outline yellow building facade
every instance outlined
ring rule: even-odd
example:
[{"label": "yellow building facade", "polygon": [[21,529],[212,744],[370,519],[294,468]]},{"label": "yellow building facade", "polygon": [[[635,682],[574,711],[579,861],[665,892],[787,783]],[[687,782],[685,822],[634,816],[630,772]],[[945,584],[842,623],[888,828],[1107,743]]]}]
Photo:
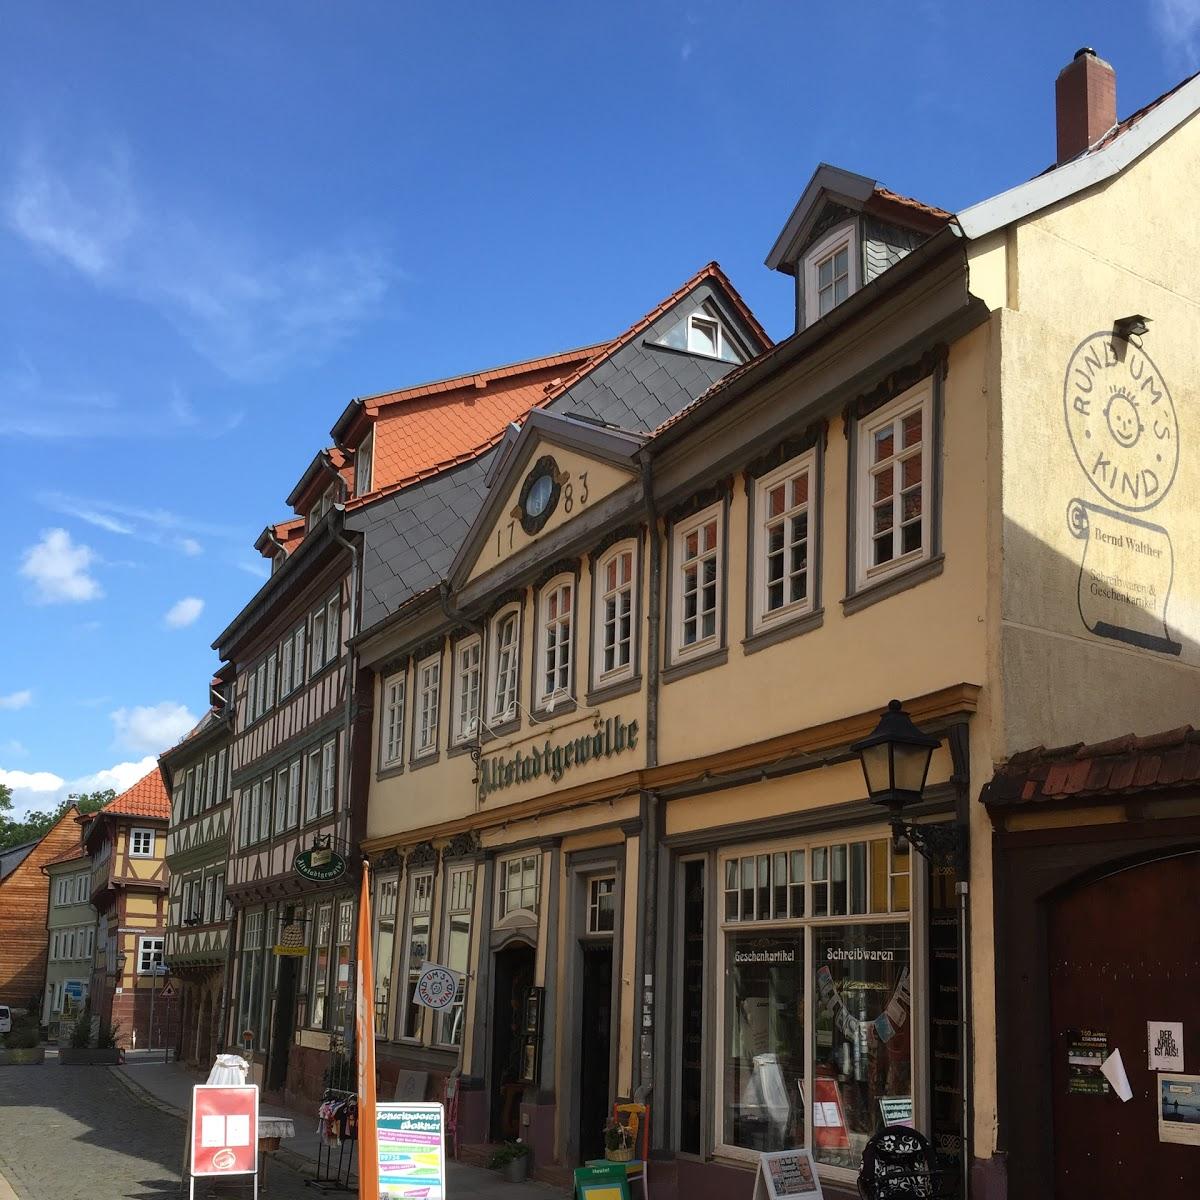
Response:
[{"label": "yellow building facade", "polygon": [[[656,429],[622,429],[561,413],[536,412],[502,441],[487,479],[487,496],[445,579],[355,639],[364,697],[373,711],[365,851],[372,861],[380,1062],[432,1077],[430,1095],[458,1071],[459,1137],[466,1145],[523,1136],[547,1177],[602,1153],[601,1127],[614,1099],[650,1104],[656,1194],[749,1197],[761,1152],[809,1146],[831,1194],[852,1193],[865,1142],[885,1123],[904,1119],[926,1134],[970,1195],[1036,1195],[1006,1187],[1009,1126],[999,1053],[1005,1017],[995,943],[995,827],[979,796],[999,766],[1019,751],[1185,725],[1195,706],[1200,626],[1195,559],[1197,477],[1185,445],[1200,309],[1188,246],[1200,231],[1177,220],[1196,183],[1199,87],[1195,81],[1048,174],[954,217],[827,166],[817,172],[767,261],[796,280],[797,333],[728,375]],[[925,854],[893,838],[885,812],[869,802],[853,743],[870,732],[893,696],[939,742],[921,801],[904,820],[959,829],[964,856]],[[463,973],[456,1004],[438,1014],[413,1003],[413,984],[427,960]],[[1049,1179],[1035,1153],[1023,1167],[1030,1190]],[[1009,819],[1032,829],[1050,818],[1031,811]]]}]

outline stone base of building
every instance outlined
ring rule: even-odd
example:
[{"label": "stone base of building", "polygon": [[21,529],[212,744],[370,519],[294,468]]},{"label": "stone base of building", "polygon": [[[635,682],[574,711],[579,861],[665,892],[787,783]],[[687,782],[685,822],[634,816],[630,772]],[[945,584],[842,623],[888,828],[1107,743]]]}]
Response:
[{"label": "stone base of building", "polygon": [[203,1069],[210,1069],[217,1054],[223,1051],[220,1038],[220,1021],[224,970],[220,965],[200,968],[184,968],[180,973],[181,992],[177,1001],[179,1016],[177,1033],[174,1044],[178,1060]]}]

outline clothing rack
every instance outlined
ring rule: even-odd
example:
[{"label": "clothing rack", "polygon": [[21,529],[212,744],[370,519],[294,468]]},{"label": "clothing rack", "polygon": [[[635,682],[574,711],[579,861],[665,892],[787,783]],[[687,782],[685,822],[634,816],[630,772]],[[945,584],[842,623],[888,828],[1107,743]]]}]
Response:
[{"label": "clothing rack", "polygon": [[304,1179],[304,1183],[323,1192],[338,1191],[354,1191],[350,1178],[357,1140],[357,1092],[327,1087],[322,1094],[321,1107],[328,1103],[349,1105],[352,1101],[355,1108],[355,1123],[345,1137],[339,1138],[336,1145],[327,1143],[324,1137],[319,1140],[316,1176]]}]

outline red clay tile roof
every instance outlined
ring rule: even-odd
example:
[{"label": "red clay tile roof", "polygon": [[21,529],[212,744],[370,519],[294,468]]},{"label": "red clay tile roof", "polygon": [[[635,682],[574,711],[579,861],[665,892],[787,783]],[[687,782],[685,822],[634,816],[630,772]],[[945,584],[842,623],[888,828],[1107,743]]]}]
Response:
[{"label": "red clay tile roof", "polygon": [[1154,789],[1193,787],[1200,785],[1200,734],[1189,725],[1146,737],[1128,735],[1093,745],[1078,744],[1049,750],[1040,747],[1014,755],[996,771],[981,793],[981,800],[993,808],[1056,800],[1083,800],[1121,796]]},{"label": "red clay tile roof", "polygon": [[156,768],[131,787],[119,795],[100,811],[104,814],[143,817],[168,821],[171,815],[171,805],[160,771]]},{"label": "red clay tile roof", "polygon": [[68,850],[42,864],[43,868],[55,865],[89,857],[88,853],[81,845],[68,849]]},{"label": "red clay tile roof", "polygon": [[[532,360],[488,373],[460,376],[400,392],[364,399],[365,406],[379,405],[376,426],[374,491],[346,502],[350,510],[478,457],[501,440],[509,424],[546,405],[639,335],[704,280],[715,277],[742,318],[766,347],[773,342],[717,263],[710,262],[613,341],[543,360]],[[516,386],[480,420],[481,402],[490,388],[486,386],[476,399],[463,389],[476,387],[475,381],[489,375],[528,371],[537,367],[543,380],[540,386]],[[392,426],[385,408],[400,400],[408,401]],[[450,407],[434,398],[450,391],[457,403]],[[570,358],[576,360],[568,374],[562,373]],[[555,363],[555,368],[540,371],[540,364]]]},{"label": "red clay tile roof", "polygon": [[948,222],[953,219],[953,214],[938,207],[926,204],[913,198],[902,195],[880,185],[876,184],[871,199],[877,199],[887,205],[893,205],[916,213],[943,223]]}]

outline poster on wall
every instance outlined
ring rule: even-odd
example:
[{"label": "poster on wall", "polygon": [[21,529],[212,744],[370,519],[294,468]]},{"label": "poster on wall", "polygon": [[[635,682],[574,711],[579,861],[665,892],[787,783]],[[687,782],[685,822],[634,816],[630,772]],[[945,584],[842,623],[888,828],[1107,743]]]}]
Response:
[{"label": "poster on wall", "polygon": [[797,1148],[788,1150],[764,1153],[759,1156],[759,1163],[752,1200],[776,1200],[796,1196],[822,1198],[823,1193],[812,1157],[808,1150]]},{"label": "poster on wall", "polygon": [[1183,1022],[1169,1022],[1147,1021],[1149,1069],[1153,1071],[1183,1072],[1185,1068],[1183,1049]]},{"label": "poster on wall", "polygon": [[1200,1075],[1164,1074],[1158,1076],[1158,1129],[1160,1142],[1183,1144],[1200,1147]]},{"label": "poster on wall", "polygon": [[444,1109],[440,1103],[412,1103],[380,1102],[376,1106],[378,1138],[379,1194],[382,1200],[444,1200],[446,1192]]},{"label": "poster on wall", "polygon": [[1067,1031],[1067,1093],[1077,1095],[1107,1095],[1110,1089],[1101,1068],[1108,1055],[1108,1037],[1107,1032],[1089,1029],[1073,1029]]}]

